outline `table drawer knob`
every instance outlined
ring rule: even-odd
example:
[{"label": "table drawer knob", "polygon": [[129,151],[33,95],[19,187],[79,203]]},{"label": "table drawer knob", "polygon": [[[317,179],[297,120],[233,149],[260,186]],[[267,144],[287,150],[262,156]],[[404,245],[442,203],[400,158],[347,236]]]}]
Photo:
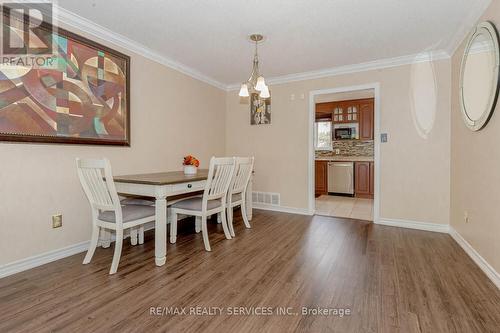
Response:
[{"label": "table drawer knob", "polygon": [[192,188],[192,184],[188,184],[187,186],[188,188]]}]

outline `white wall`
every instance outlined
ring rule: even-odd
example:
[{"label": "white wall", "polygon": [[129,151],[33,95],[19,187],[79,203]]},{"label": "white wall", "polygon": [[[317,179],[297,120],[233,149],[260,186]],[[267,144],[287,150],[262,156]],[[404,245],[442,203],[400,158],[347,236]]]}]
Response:
[{"label": "white wall", "polygon": [[[305,210],[308,206],[308,96],[310,91],[379,82],[381,86],[381,131],[389,134],[389,142],[381,145],[381,217],[439,224],[449,224],[450,152],[450,84],[451,76],[449,59],[432,62],[303,81],[271,86],[272,102],[272,125],[250,126],[249,105],[238,98],[238,90],[227,93],[226,134],[226,155],[256,155],[254,190],[281,193],[281,205]],[[415,126],[415,114],[422,114],[428,118],[429,112],[435,116],[432,129],[425,137]],[[417,100],[433,98],[436,103],[428,103],[434,110],[422,109],[421,104],[413,102],[413,96],[418,96]],[[428,86],[436,87],[430,93]],[[290,99],[293,93],[296,100]],[[424,73],[431,73],[431,78]]]}]

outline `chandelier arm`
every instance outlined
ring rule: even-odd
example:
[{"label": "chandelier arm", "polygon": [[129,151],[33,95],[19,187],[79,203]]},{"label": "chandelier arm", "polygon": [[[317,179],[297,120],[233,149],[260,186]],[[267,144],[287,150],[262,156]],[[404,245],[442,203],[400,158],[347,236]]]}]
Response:
[{"label": "chandelier arm", "polygon": [[242,84],[246,85],[248,90],[252,92],[256,92],[260,94],[260,90],[257,90],[256,88],[259,77],[261,76],[259,68],[258,45],[258,43],[264,38],[260,35],[252,35],[251,34],[250,39],[255,42],[254,54],[252,70],[250,76],[247,81]]}]

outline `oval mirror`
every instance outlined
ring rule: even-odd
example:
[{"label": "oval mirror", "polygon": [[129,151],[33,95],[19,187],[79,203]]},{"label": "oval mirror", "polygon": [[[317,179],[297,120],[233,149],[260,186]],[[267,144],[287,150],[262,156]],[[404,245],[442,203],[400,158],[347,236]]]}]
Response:
[{"label": "oval mirror", "polygon": [[498,96],[499,85],[500,55],[498,34],[493,24],[489,22],[483,22],[477,26],[471,35],[468,42],[462,59],[460,87],[460,100],[462,115],[465,123],[471,130],[476,131],[481,129],[486,125],[492,114],[495,108]]}]

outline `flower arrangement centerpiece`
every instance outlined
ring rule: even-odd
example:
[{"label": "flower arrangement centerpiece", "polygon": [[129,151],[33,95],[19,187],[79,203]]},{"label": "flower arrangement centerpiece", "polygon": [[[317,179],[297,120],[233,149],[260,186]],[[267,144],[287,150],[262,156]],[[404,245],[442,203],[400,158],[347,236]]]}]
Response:
[{"label": "flower arrangement centerpiece", "polygon": [[184,174],[189,175],[195,175],[197,172],[197,168],[199,167],[200,163],[198,159],[191,155],[188,155],[184,157],[183,164],[184,170]]}]

